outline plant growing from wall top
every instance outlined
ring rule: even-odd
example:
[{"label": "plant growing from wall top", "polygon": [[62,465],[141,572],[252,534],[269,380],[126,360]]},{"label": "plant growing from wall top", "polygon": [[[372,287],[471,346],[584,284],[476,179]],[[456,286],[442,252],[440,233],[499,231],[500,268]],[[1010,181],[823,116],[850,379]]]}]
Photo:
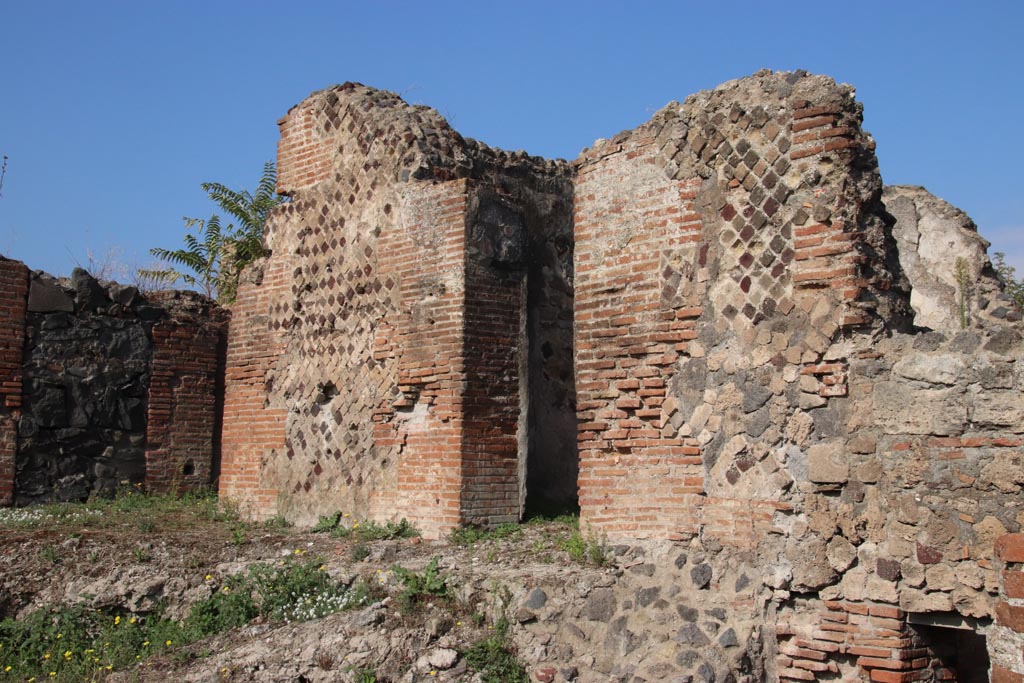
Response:
[{"label": "plant growing from wall top", "polygon": [[1005,287],[1005,292],[1014,300],[1018,307],[1024,310],[1024,279],[1016,279],[1016,272],[1014,267],[1006,263],[1005,258],[1005,254],[1001,252],[996,252],[993,257],[993,265],[998,277]]},{"label": "plant growing from wall top", "polygon": [[266,254],[262,239],[264,225],[272,209],[286,199],[276,193],[276,169],[273,162],[266,162],[255,192],[233,190],[220,183],[204,183],[200,186],[220,208],[236,221],[223,226],[220,215],[214,213],[207,219],[185,218],[185,247],[176,249],[154,248],[149,252],[170,265],[164,269],[140,270],[140,274],[169,285],[179,282],[196,287],[212,298],[224,303],[231,303],[236,295],[239,275],[245,266]]},{"label": "plant growing from wall top", "polygon": [[967,314],[967,304],[969,285],[969,274],[967,262],[965,259],[958,257],[955,263],[955,273],[958,285],[958,302],[960,325],[962,329],[966,329],[968,325]]}]

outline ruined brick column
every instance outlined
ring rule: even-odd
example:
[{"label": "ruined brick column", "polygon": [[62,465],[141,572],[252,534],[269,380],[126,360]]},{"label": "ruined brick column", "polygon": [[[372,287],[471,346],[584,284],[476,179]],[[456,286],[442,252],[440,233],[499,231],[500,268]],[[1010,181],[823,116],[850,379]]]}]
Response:
[{"label": "ruined brick column", "polygon": [[0,257],[0,505],[9,505],[13,501],[18,422],[22,398],[22,372],[26,309],[29,279],[29,269],[22,263]]},{"label": "ruined brick column", "polygon": [[219,427],[221,404],[221,358],[225,325],[214,310],[212,320],[182,322],[171,319],[157,323],[152,330],[153,351],[147,400],[146,443],[146,489],[158,493],[202,489],[210,486],[217,462],[216,453],[220,445]]},{"label": "ruined brick column", "polygon": [[571,195],[568,165],[512,155],[461,138],[435,111],[407,105],[394,95],[350,83],[313,94],[280,121],[279,189],[293,198],[269,219],[266,240],[271,255],[252,268],[235,304],[229,337],[222,492],[256,516],[282,514],[299,523],[315,523],[317,516],[343,510],[352,519],[396,520],[404,515],[430,537],[464,523],[494,524],[518,519],[522,508],[526,402],[521,400],[527,348],[519,342],[526,325],[527,242],[543,247],[550,215],[563,216],[564,196]]},{"label": "ruined brick column", "polygon": [[[576,348],[581,450],[581,502],[585,522],[613,537],[683,538],[701,529],[739,547],[753,543],[772,527],[775,514],[792,508],[761,467],[750,470],[762,456],[747,453],[770,423],[768,400],[796,378],[816,395],[802,402],[824,405],[831,396],[845,396],[845,360],[823,358],[827,346],[844,329],[877,321],[880,314],[898,320],[905,304],[891,288],[885,255],[894,248],[881,223],[866,208],[878,200],[879,182],[854,170],[874,145],[858,128],[859,110],[848,93],[824,80],[765,75],[759,80],[738,81],[666,107],[645,125],[598,144],[579,158],[576,186]],[[712,376],[742,374],[713,388]]]}]

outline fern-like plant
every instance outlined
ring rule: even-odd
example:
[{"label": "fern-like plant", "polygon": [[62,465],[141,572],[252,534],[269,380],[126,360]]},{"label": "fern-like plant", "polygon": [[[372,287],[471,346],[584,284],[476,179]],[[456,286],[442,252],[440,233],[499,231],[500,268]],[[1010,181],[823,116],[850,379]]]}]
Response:
[{"label": "fern-like plant", "polygon": [[276,193],[276,169],[273,162],[267,162],[255,192],[233,190],[220,183],[203,183],[201,187],[220,209],[236,220],[224,226],[218,213],[207,219],[185,218],[185,247],[177,249],[153,248],[150,253],[170,265],[163,269],[141,270],[139,274],[168,286],[180,282],[199,289],[207,295],[224,303],[231,303],[236,295],[239,275],[245,267],[265,254],[263,243],[263,228],[272,209],[285,199]]}]

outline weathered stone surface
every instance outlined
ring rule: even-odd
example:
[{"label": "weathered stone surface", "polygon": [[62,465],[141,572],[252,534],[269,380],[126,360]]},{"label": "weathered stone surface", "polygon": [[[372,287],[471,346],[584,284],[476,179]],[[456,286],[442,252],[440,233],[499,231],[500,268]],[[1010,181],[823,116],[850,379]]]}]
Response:
[{"label": "weathered stone surface", "polygon": [[836,576],[828,561],[826,543],[819,539],[811,539],[803,543],[788,557],[793,563],[793,572],[792,589],[801,592],[817,590],[833,582]]},{"label": "weathered stone surface", "polygon": [[893,367],[893,372],[903,378],[925,382],[932,384],[952,385],[965,379],[965,363],[959,355],[945,354],[909,354],[895,363]]},{"label": "weathered stone surface", "polygon": [[952,610],[953,605],[951,596],[946,593],[935,592],[929,593],[913,588],[905,588],[900,592],[899,607],[908,612],[926,613],[931,612],[944,612]]},{"label": "weathered stone surface", "polygon": [[540,587],[532,589],[523,602],[523,607],[535,611],[543,608],[547,601],[547,595]]},{"label": "weathered stone surface", "polygon": [[930,434],[943,436],[962,432],[967,420],[967,410],[962,394],[951,390],[920,390],[899,382],[886,381],[877,383],[874,388],[873,415],[877,425],[887,434],[906,434],[911,435]]},{"label": "weathered stone surface", "polygon": [[828,543],[826,554],[830,565],[836,572],[842,572],[848,569],[857,558],[857,552],[855,546],[842,536],[837,536]]},{"label": "weathered stone surface", "polygon": [[812,445],[808,450],[808,478],[811,482],[820,483],[842,483],[847,481],[849,474],[849,465],[842,460],[844,456],[841,443],[834,443]]},{"label": "weathered stone surface", "polygon": [[972,421],[983,427],[1007,428],[1012,433],[1024,433],[1024,401],[1019,390],[1017,391],[996,391],[986,392],[982,399],[976,403],[971,415]]},{"label": "weathered stone surface", "polygon": [[72,312],[74,308],[74,300],[57,281],[42,274],[36,273],[32,278],[30,283],[27,308],[28,312]]},{"label": "weathered stone surface", "polygon": [[898,245],[900,262],[911,284],[911,304],[915,313],[915,324],[921,327],[944,331],[960,330],[964,320],[970,321],[979,313],[980,303],[1000,290],[986,253],[989,243],[978,234],[977,228],[967,215],[921,187],[907,186],[887,186],[882,194],[886,209],[897,219],[892,232]]},{"label": "weathered stone surface", "polygon": [[595,589],[587,599],[583,609],[583,614],[584,618],[594,621],[608,622],[616,612],[616,600],[614,592],[609,589]]}]

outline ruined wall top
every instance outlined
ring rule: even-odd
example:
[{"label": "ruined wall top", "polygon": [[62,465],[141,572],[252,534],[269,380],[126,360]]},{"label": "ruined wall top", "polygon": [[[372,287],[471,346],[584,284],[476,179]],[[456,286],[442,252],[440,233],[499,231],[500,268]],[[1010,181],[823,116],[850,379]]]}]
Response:
[{"label": "ruined wall top", "polygon": [[478,178],[501,172],[527,177],[546,176],[567,177],[571,172],[570,164],[562,160],[547,160],[524,153],[500,150],[459,135],[434,108],[408,104],[396,94],[355,83],[348,82],[314,93],[293,108],[278,122],[280,127],[278,192],[291,194],[330,177],[339,157],[355,154],[365,158],[364,164],[397,182],[416,180],[444,181],[460,178]]}]

